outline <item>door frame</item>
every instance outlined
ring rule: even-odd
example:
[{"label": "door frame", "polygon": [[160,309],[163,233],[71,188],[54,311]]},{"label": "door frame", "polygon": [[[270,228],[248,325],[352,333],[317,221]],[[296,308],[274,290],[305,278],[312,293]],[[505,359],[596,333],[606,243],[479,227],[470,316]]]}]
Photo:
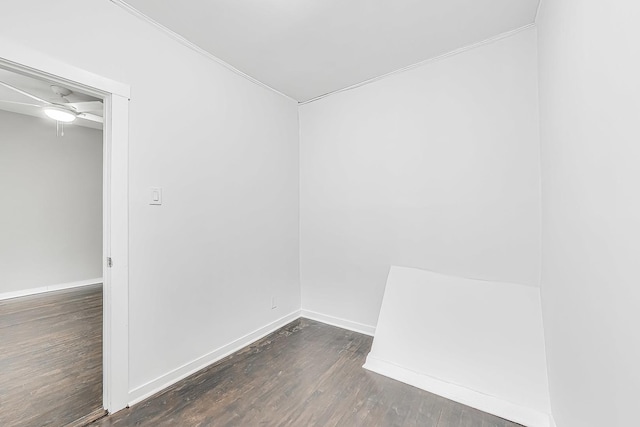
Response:
[{"label": "door frame", "polygon": [[[128,140],[130,87],[126,84],[112,80],[58,60],[38,51],[19,45],[8,39],[0,38],[0,66],[6,69],[55,82],[100,98],[104,99],[103,159],[103,406],[110,414],[127,407],[129,399],[129,312],[128,205]],[[112,259],[112,267],[107,266],[107,258]]]}]

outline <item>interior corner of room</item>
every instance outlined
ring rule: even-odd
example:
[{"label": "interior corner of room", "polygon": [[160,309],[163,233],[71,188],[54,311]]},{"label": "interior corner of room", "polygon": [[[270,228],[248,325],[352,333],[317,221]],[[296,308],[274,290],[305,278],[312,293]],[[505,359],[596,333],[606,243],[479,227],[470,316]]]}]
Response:
[{"label": "interior corner of room", "polygon": [[[39,87],[5,77],[7,71],[77,91],[104,103],[104,129],[61,124],[44,116],[0,108],[0,264],[0,320],[24,309],[7,304],[39,296],[71,295],[94,304],[91,284],[103,283],[104,313],[99,316],[103,354],[102,418],[93,425],[156,425],[168,420],[206,425],[382,425],[576,427],[635,426],[640,350],[636,327],[640,320],[637,262],[640,258],[639,143],[640,62],[637,58],[639,4],[623,0],[426,1],[320,2],[192,2],[192,8],[148,0],[48,1],[30,0],[4,5],[0,37],[0,80],[29,93]],[[81,119],[81,113],[54,92],[36,95]],[[0,358],[4,342],[21,343],[4,325],[0,323]],[[12,103],[36,103],[9,89]],[[19,373],[4,369],[0,375],[17,379]],[[194,396],[185,404],[183,390]]]}]

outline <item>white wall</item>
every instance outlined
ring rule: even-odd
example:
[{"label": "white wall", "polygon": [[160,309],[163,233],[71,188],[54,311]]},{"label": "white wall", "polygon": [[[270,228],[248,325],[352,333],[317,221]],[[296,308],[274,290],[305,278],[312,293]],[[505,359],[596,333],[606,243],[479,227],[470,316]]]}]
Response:
[{"label": "white wall", "polygon": [[[130,107],[130,356],[130,388],[142,393],[147,382],[172,378],[170,372],[300,308],[298,261],[298,132],[296,103],[251,82],[177,42],[108,1],[61,0],[56,2],[28,0],[4,4],[0,20],[0,35],[81,68],[130,85],[132,96]],[[150,186],[163,187],[163,206],[148,205]],[[271,295],[278,296],[278,309],[271,310]]]},{"label": "white wall", "polygon": [[66,126],[64,137],[56,137],[56,123],[51,120],[12,113],[0,110],[0,193],[3,197],[0,214],[0,294],[24,292],[32,289],[102,278],[102,131],[76,126]]},{"label": "white wall", "polygon": [[542,292],[552,408],[558,427],[627,426],[637,424],[637,400],[640,387],[640,343],[638,329],[640,322],[640,271],[637,264],[640,259],[640,130],[638,126],[640,107],[640,53],[638,41],[640,37],[640,3],[627,1],[565,0],[543,0],[538,20],[542,165]]},{"label": "white wall", "polygon": [[302,309],[369,325],[375,325],[390,264],[412,266],[450,274],[538,286],[539,276],[540,203],[536,43],[536,30],[530,29],[509,37],[359,88],[301,106],[301,263]]}]

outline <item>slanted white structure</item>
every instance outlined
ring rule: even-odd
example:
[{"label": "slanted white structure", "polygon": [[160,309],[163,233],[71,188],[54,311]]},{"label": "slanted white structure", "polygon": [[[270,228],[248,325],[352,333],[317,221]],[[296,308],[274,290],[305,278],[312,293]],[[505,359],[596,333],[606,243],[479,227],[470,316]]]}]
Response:
[{"label": "slanted white structure", "polygon": [[390,271],[372,347],[364,367],[370,370],[453,400],[531,427],[546,427],[550,425],[550,408],[539,288],[515,284],[485,281],[445,275],[418,269],[392,266]]}]

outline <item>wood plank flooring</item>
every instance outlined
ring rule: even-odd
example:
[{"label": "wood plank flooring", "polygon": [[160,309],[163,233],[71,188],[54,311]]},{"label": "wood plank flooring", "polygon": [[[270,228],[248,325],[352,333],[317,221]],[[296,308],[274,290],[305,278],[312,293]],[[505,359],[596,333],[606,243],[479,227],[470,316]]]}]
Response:
[{"label": "wood plank flooring", "polygon": [[70,424],[86,415],[102,409],[102,285],[97,285],[0,301],[0,426],[47,426],[58,427]]},{"label": "wood plank flooring", "polygon": [[479,427],[514,427],[518,425],[365,370],[361,367],[373,341],[370,337],[305,319],[299,319],[248,347],[183,380],[166,390],[130,408],[95,422],[95,427],[158,426],[364,426]]}]

